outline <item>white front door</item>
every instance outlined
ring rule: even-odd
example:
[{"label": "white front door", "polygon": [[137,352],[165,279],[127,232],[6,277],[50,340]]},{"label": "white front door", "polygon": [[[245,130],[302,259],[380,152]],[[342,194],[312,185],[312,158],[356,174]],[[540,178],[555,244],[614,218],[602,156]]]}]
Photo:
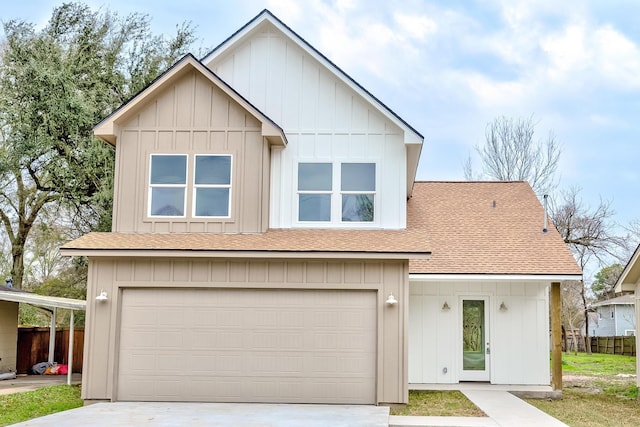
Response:
[{"label": "white front door", "polygon": [[460,341],[458,346],[461,362],[460,381],[490,381],[490,371],[489,312],[489,297],[475,297],[465,296],[460,298]]}]

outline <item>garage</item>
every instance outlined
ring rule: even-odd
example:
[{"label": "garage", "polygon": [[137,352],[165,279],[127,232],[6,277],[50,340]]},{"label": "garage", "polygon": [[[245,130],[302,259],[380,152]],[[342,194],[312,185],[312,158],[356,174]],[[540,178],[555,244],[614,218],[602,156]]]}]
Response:
[{"label": "garage", "polygon": [[122,291],[116,401],[173,401],[376,404],[377,293],[372,291],[259,289],[126,288]]}]

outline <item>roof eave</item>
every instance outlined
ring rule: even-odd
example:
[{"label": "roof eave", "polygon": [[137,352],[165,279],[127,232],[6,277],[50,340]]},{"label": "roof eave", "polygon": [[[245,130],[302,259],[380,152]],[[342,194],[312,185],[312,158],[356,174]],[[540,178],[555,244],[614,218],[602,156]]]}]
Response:
[{"label": "roof eave", "polygon": [[629,292],[635,292],[640,284],[640,244],[638,246],[618,279],[614,288],[614,293]]},{"label": "roof eave", "polygon": [[529,281],[531,282],[536,281],[553,282],[573,280],[581,280],[582,276],[575,274],[556,274],[542,273],[538,274],[526,273],[498,273],[476,274],[471,273],[467,274],[461,273],[409,273],[409,279],[417,281],[478,281]]},{"label": "roof eave", "polygon": [[109,257],[113,258],[124,257],[134,257],[143,258],[147,257],[166,258],[176,257],[193,258],[245,258],[278,259],[320,258],[327,259],[393,259],[397,260],[420,259],[430,259],[431,252],[400,252],[382,251],[378,252],[370,251],[295,250],[288,251],[284,250],[227,250],[204,249],[200,250],[188,249],[150,249],[128,248],[110,248],[106,249],[61,247],[60,252],[62,256]]}]

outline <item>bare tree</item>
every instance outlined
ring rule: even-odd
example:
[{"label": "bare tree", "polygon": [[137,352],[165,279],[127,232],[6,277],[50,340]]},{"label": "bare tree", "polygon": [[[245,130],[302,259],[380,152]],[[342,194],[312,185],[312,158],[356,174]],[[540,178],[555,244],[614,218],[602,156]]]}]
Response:
[{"label": "bare tree", "polygon": [[579,195],[581,191],[579,187],[573,187],[560,193],[560,200],[552,201],[551,210],[551,216],[556,228],[583,269],[591,259],[595,259],[602,265],[606,265],[609,257],[619,258],[619,249],[624,247],[625,240],[616,234],[615,225],[613,218],[614,212],[609,201],[601,200],[598,205],[593,208],[584,204]]},{"label": "bare tree", "polygon": [[625,243],[624,252],[622,256],[621,255],[621,260],[624,266],[630,260],[633,254],[640,244],[640,217],[631,221],[627,226],[623,227],[626,231],[628,233],[625,239]]},{"label": "bare tree", "polygon": [[583,307],[582,298],[584,288],[581,281],[565,281],[562,285],[562,291],[561,295],[562,305],[562,313],[563,325],[565,329],[565,350],[568,355],[572,348],[577,354],[578,348],[578,343],[576,333],[585,323],[583,315]]},{"label": "bare tree", "polygon": [[[561,193],[560,204],[552,203],[552,221],[583,271],[590,261],[594,259],[601,265],[606,265],[608,257],[618,257],[618,250],[624,246],[624,240],[615,234],[615,225],[612,219],[614,212],[610,206],[610,202],[602,200],[594,209],[583,203],[579,196],[580,190],[577,186]],[[583,279],[580,293],[585,327],[585,349],[590,354],[588,303]]]},{"label": "bare tree", "polygon": [[482,173],[475,173],[470,155],[464,166],[465,178],[469,180],[489,178],[504,181],[528,181],[534,191],[538,194],[547,194],[558,185],[555,177],[561,150],[551,132],[545,140],[535,140],[534,136],[536,124],[532,116],[528,118],[509,118],[502,116],[496,118],[486,126],[484,145],[475,147],[482,164]]}]

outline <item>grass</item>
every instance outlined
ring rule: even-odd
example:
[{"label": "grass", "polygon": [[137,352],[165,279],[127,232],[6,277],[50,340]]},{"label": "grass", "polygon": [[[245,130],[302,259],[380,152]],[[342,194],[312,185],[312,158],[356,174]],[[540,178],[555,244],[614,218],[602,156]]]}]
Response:
[{"label": "grass", "polygon": [[637,427],[640,423],[640,401],[622,398],[605,394],[597,394],[587,393],[573,389],[564,389],[562,400],[549,401],[543,400],[527,399],[527,402],[565,423],[573,427],[611,426],[630,427]]},{"label": "grass", "polygon": [[[566,377],[573,377],[570,382],[566,380],[562,400],[525,399],[527,402],[567,424],[574,427],[611,426],[640,426],[640,403],[635,378],[628,376],[636,373],[636,358],[632,357],[615,355],[580,353],[576,355],[563,355],[563,371]],[[391,415],[446,416],[487,416],[458,391],[409,391],[409,402],[405,407],[391,408]]]},{"label": "grass", "polygon": [[607,354],[593,353],[591,355],[584,353],[578,353],[577,355],[571,354],[563,354],[563,373],[574,373],[582,375],[596,375],[600,376],[605,375],[632,374],[636,374],[636,358],[631,356],[611,355]]},{"label": "grass", "polygon": [[35,391],[17,393],[5,395],[0,395],[0,426],[4,426],[16,423],[62,411],[82,406],[83,402],[80,396],[80,386],[57,385],[55,386],[44,387]]},{"label": "grass", "polygon": [[406,406],[393,408],[391,410],[391,415],[408,415],[431,416],[459,416],[480,417],[487,416],[470,401],[459,391],[423,391],[411,390],[409,393],[409,402]]},{"label": "grass", "polygon": [[624,377],[636,373],[636,358],[632,357],[615,355],[578,353],[578,354],[563,355],[563,370],[565,379],[562,400],[551,401],[527,399],[527,402],[573,427],[610,426],[640,426],[640,401],[638,401],[638,389],[634,378]]}]

